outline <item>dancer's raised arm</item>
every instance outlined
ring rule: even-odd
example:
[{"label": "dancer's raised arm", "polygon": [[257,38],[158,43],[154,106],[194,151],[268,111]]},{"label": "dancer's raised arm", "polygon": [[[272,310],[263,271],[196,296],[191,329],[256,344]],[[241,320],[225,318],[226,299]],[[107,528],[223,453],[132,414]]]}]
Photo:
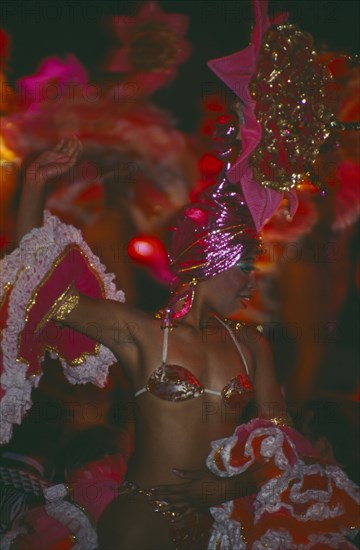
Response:
[{"label": "dancer's raised arm", "polygon": [[[58,320],[66,324],[108,346],[118,356],[121,351],[121,342],[131,343],[135,341],[135,332],[134,327],[141,313],[123,306],[119,309],[119,302],[110,300],[104,301],[91,298],[81,294],[73,287],[67,289],[59,298],[53,312],[58,312]],[[42,153],[31,162],[24,172],[24,179],[18,215],[16,236],[18,243],[31,229],[42,226],[44,203],[48,184],[55,178],[64,174],[76,164],[82,149],[81,141],[74,137],[69,139],[63,139],[53,148]],[[53,317],[56,320],[55,313]]]},{"label": "dancer's raised arm", "polygon": [[28,166],[24,172],[24,178],[17,221],[16,232],[17,243],[19,243],[23,236],[35,227],[39,227],[42,222],[45,196],[47,183],[52,179],[66,173],[76,162],[82,149],[81,141],[78,138],[74,137],[69,139],[63,139],[52,149],[43,152],[32,162]]}]

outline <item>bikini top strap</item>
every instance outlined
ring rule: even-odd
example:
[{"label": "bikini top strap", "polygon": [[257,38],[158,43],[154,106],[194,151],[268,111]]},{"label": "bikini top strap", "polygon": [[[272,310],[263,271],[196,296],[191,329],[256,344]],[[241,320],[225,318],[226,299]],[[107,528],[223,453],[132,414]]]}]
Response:
[{"label": "bikini top strap", "polygon": [[[162,367],[166,366],[167,359],[168,347],[169,331],[170,331],[169,327],[165,327],[164,330],[163,342],[162,349]],[[142,388],[135,392],[134,396],[137,397],[148,390],[146,386],[142,387]]]},{"label": "bikini top strap", "polygon": [[164,330],[163,342],[162,351],[162,366],[165,366],[167,362],[168,346],[169,335],[170,329],[169,327],[166,327],[162,330]]},{"label": "bikini top strap", "polygon": [[226,328],[239,352],[245,367],[247,375],[250,376],[249,374],[249,370],[247,362],[241,346],[239,342],[235,336],[229,325],[220,318],[216,316],[215,316],[218,321]]}]

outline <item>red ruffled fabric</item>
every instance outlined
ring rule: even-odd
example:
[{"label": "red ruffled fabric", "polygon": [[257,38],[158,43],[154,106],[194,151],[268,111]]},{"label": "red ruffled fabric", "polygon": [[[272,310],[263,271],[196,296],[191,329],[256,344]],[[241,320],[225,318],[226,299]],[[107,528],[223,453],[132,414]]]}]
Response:
[{"label": "red ruffled fabric", "polygon": [[316,452],[308,441],[292,428],[275,426],[270,420],[256,419],[237,428],[233,436],[212,443],[213,449],[207,460],[207,465],[212,472],[223,477],[236,475],[244,472],[255,464],[266,466],[266,477],[260,474],[256,479],[258,488],[257,493],[248,497],[240,498],[211,509],[215,522],[209,548],[231,548],[230,544],[239,544],[235,547],[257,550],[266,548],[290,550],[297,549],[310,550],[332,548],[350,549],[355,548],[345,537],[356,534],[355,529],[359,527],[360,498],[359,489],[338,466],[323,463],[317,457]]}]

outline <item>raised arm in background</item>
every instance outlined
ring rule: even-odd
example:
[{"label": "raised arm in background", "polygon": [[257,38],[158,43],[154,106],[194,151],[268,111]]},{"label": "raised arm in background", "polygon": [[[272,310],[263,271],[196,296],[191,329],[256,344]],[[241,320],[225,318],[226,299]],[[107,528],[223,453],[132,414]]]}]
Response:
[{"label": "raised arm in background", "polygon": [[18,244],[22,237],[32,229],[38,227],[42,224],[44,204],[46,192],[47,183],[54,178],[64,174],[75,164],[82,150],[82,144],[78,138],[74,137],[73,138],[61,140],[54,148],[46,151],[39,155],[26,169],[24,173],[24,179],[17,220],[16,235],[16,240]]}]

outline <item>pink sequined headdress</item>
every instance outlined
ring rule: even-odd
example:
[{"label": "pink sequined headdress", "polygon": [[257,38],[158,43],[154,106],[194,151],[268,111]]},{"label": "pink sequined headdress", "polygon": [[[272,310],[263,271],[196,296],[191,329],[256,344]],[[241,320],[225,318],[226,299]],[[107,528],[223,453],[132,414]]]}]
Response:
[{"label": "pink sequined headdress", "polygon": [[200,195],[198,202],[185,208],[175,228],[170,255],[170,267],[175,276],[182,282],[202,281],[226,270],[237,262],[257,242],[257,234],[249,211],[237,188],[225,180],[220,185],[209,188]]},{"label": "pink sequined headdress", "polygon": [[259,239],[251,214],[238,188],[224,179],[221,184],[210,187],[200,194],[197,202],[186,207],[179,216],[174,231],[170,253],[170,270],[173,276],[173,291],[166,308],[160,313],[165,326],[171,326],[173,322],[182,317],[188,312],[192,304],[196,284],[229,269],[246,256],[257,251]]}]

